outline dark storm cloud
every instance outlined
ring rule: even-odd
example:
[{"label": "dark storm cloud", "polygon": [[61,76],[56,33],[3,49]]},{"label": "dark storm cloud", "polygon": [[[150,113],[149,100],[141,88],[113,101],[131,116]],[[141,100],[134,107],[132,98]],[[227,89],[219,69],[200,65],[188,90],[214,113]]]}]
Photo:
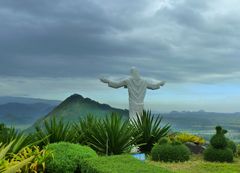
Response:
[{"label": "dark storm cloud", "polygon": [[225,1],[194,1],[190,0],[180,1],[152,1],[142,0],[137,2],[131,1],[123,1],[71,0],[67,1],[47,0],[38,1],[34,0],[9,0],[0,2],[0,19],[1,23],[0,32],[0,74],[4,76],[45,77],[96,77],[102,73],[127,74],[126,69],[133,65],[139,67],[142,73],[155,77],[160,77],[166,80],[187,82],[191,81],[200,82],[216,81],[239,77],[239,58],[240,50],[238,42],[240,38],[239,30],[240,26],[239,21],[240,13],[234,10],[235,3],[223,12],[217,5]]}]

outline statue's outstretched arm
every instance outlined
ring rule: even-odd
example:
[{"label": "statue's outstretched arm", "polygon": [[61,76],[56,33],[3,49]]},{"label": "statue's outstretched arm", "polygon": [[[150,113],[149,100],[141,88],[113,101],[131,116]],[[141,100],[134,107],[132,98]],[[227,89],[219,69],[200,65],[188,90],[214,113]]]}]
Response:
[{"label": "statue's outstretched arm", "polygon": [[152,81],[148,81],[147,84],[147,88],[149,89],[156,90],[154,89],[158,89],[161,87],[159,86],[163,86],[165,83],[165,81],[156,81],[158,82]]},{"label": "statue's outstretched arm", "polygon": [[122,87],[126,87],[126,84],[127,86],[126,80],[114,81],[104,78],[100,78],[100,79],[103,83],[107,83],[109,87],[118,88]]}]

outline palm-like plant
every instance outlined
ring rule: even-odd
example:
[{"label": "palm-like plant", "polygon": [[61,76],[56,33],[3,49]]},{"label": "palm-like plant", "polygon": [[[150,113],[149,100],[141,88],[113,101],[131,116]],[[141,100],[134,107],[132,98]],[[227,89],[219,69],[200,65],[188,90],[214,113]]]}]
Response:
[{"label": "palm-like plant", "polygon": [[10,148],[9,147],[8,153],[12,153],[16,154],[17,153],[23,148],[27,146],[33,145],[36,142],[34,137],[30,134],[26,134],[17,130],[14,128],[13,127],[9,128],[7,127],[3,124],[1,124],[0,127],[0,143],[4,144],[2,145],[7,145],[14,141]]},{"label": "palm-like plant", "polygon": [[80,118],[78,122],[73,125],[73,128],[76,133],[76,142],[81,143],[79,144],[87,145],[88,143],[88,136],[92,135],[91,134],[91,129],[96,125],[98,121],[96,117],[95,118],[92,114],[88,114],[86,117],[82,118]]},{"label": "palm-like plant", "polygon": [[129,152],[132,146],[135,142],[135,138],[132,138],[134,132],[128,120],[123,121],[121,117],[118,115],[114,113],[111,114],[111,115],[102,120],[99,120],[90,130],[90,135],[87,136],[88,144],[95,150],[100,153],[108,155],[120,154],[122,153]]},{"label": "palm-like plant", "polygon": [[62,119],[58,120],[56,119],[58,118],[54,117],[48,120],[45,120],[42,126],[37,126],[35,127],[36,131],[35,137],[36,135],[37,140],[40,140],[41,142],[42,143],[38,144],[40,146],[44,146],[50,143],[53,143],[63,141],[73,142],[75,137],[75,133],[70,126],[70,124],[68,123],[64,123]]},{"label": "palm-like plant", "polygon": [[151,114],[151,111],[147,111],[143,110],[143,113],[139,115],[138,113],[136,119],[132,119],[131,122],[132,125],[134,130],[134,138],[136,138],[136,144],[138,144],[141,152],[148,153],[150,152],[154,144],[155,143],[161,138],[167,135],[169,131],[171,126],[168,124],[167,124],[162,127],[160,125],[162,121],[162,117],[158,116],[153,116],[155,115]]}]

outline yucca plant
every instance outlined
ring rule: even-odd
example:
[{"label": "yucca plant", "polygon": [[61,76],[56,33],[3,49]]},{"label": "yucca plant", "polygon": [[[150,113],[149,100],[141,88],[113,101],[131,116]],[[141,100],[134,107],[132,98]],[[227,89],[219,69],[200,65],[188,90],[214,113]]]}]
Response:
[{"label": "yucca plant", "polygon": [[36,143],[35,138],[34,136],[30,134],[26,134],[20,131],[19,131],[12,127],[9,128],[7,127],[3,124],[1,124],[0,129],[0,143],[6,145],[14,141],[13,145],[9,148],[8,153],[17,153],[23,148],[27,146],[30,146]]},{"label": "yucca plant", "polygon": [[171,126],[168,124],[167,124],[162,127],[160,126],[162,121],[162,117],[158,116],[160,115],[154,116],[149,109],[148,111],[144,110],[143,110],[142,114],[137,114],[137,115],[136,119],[131,119],[131,123],[133,127],[134,131],[134,133],[133,137],[136,138],[136,144],[138,144],[141,152],[148,153],[150,152],[154,144],[155,143],[161,138],[167,135],[169,132]]},{"label": "yucca plant", "polygon": [[74,140],[78,143],[85,145],[87,145],[88,140],[88,136],[92,135],[91,134],[91,129],[96,125],[98,121],[96,117],[95,118],[92,114],[88,114],[86,117],[82,118],[80,118],[78,122],[73,125],[73,128],[76,133],[76,140]]},{"label": "yucca plant", "polygon": [[45,146],[50,143],[53,143],[63,141],[73,142],[75,138],[75,133],[71,127],[69,123],[64,123],[62,119],[59,120],[55,117],[50,118],[52,119],[46,120],[45,120],[42,126],[37,126],[35,127],[36,131],[35,135],[37,140],[40,140],[41,142],[41,143],[37,145],[41,146]]},{"label": "yucca plant", "polygon": [[90,130],[90,135],[87,136],[88,144],[96,151],[103,154],[108,155],[123,154],[121,153],[129,152],[135,142],[135,138],[132,138],[133,134],[133,129],[130,124],[128,120],[123,121],[121,117],[117,114],[113,112],[110,116],[106,116],[106,118],[98,121],[95,124]]}]

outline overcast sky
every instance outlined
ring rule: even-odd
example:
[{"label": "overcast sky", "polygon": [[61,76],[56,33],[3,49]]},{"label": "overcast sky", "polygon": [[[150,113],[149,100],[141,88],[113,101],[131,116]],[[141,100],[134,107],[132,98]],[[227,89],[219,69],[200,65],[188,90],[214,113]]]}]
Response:
[{"label": "overcast sky", "polygon": [[166,85],[159,90],[147,92],[145,103],[146,108],[163,112],[174,110],[201,110],[223,112],[240,112],[240,0],[150,0],[140,0],[136,1],[122,0],[8,0],[1,0],[0,6],[0,96],[18,96],[33,97],[62,100],[74,93],[78,93],[82,95],[123,109],[128,107],[127,89],[111,89],[98,80],[99,76],[104,75],[119,77],[128,75],[131,66],[136,66],[143,76],[167,81]]}]

